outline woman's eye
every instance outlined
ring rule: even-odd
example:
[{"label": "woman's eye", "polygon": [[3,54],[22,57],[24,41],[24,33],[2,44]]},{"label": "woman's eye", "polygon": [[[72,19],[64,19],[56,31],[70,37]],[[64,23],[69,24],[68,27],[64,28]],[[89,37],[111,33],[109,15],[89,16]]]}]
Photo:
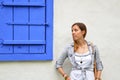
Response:
[{"label": "woman's eye", "polygon": [[75,29],[75,32],[79,30]]},{"label": "woman's eye", "polygon": [[77,29],[73,29],[72,32],[74,31],[75,32],[79,31]]}]

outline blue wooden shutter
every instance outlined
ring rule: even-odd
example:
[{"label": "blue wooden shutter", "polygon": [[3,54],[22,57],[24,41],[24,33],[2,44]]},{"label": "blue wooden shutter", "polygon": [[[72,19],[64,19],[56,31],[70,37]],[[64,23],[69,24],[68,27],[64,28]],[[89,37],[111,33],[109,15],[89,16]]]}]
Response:
[{"label": "blue wooden shutter", "polygon": [[0,61],[7,61],[14,60],[12,61],[21,60],[52,60],[53,56],[53,34],[53,1],[51,0],[3,0],[5,1],[1,1],[0,10]]}]

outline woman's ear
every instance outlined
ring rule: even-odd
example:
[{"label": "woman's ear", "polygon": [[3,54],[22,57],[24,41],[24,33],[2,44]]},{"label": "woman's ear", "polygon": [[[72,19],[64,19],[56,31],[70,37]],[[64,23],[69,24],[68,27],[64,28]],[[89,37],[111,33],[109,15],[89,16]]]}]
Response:
[{"label": "woman's ear", "polygon": [[83,30],[82,33],[83,36],[85,34],[85,30]]}]

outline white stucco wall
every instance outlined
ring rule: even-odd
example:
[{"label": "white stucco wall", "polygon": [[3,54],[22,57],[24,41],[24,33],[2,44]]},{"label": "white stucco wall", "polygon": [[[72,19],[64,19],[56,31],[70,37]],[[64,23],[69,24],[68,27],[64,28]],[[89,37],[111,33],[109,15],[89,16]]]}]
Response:
[{"label": "white stucco wall", "polygon": [[[120,37],[119,38],[120,22],[120,0],[54,0],[54,50],[53,48],[54,51],[53,56],[54,54],[54,59],[53,61],[49,61],[25,62],[0,62],[0,80],[63,80],[62,76],[57,72],[54,66],[55,64],[55,62],[60,55],[61,50],[62,51],[66,44],[72,42],[71,33],[71,25],[75,22],[81,22],[85,23],[88,29],[88,33],[86,39],[93,42],[95,44],[99,47],[101,58],[103,62],[104,66],[104,70],[102,76],[103,80],[120,80],[119,74],[120,68],[120,56],[119,52],[120,48],[120,41],[119,43]],[[64,63],[68,65],[64,67],[66,71],[68,74],[70,70],[70,64],[66,62]]]}]

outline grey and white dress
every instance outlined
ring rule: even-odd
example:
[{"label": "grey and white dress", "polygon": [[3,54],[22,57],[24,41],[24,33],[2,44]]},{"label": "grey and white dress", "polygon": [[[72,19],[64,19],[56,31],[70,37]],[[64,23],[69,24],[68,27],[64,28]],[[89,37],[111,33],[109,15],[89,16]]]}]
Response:
[{"label": "grey and white dress", "polygon": [[73,69],[70,74],[70,76],[71,80],[94,80],[94,74],[93,70],[83,70],[85,69],[92,65],[92,59],[91,54],[88,50],[88,52],[80,54],[79,53],[75,53],[74,59],[75,57],[75,62],[77,65],[78,66],[82,69]]}]

